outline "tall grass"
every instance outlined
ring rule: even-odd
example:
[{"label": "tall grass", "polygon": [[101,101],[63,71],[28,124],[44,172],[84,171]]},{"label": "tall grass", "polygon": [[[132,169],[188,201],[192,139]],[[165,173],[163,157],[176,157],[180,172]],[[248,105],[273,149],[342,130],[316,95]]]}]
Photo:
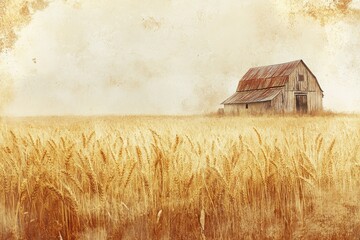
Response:
[{"label": "tall grass", "polygon": [[0,197],[0,239],[354,239],[360,235],[360,132],[360,118],[356,116],[284,117],[251,117],[131,117],[5,119],[0,124]]}]

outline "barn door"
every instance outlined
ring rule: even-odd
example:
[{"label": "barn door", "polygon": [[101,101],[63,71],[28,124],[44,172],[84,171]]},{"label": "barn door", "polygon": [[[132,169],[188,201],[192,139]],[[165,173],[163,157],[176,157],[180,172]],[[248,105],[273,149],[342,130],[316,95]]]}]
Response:
[{"label": "barn door", "polygon": [[305,95],[297,95],[295,96],[296,98],[296,110],[297,112],[306,113],[308,109],[307,102],[307,96]]}]

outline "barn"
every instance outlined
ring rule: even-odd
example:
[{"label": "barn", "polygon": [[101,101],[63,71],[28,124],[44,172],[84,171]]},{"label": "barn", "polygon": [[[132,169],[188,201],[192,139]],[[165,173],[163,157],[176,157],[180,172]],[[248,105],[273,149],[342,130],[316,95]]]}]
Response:
[{"label": "barn", "polygon": [[279,64],[266,66],[256,67],[249,69],[239,82],[235,93],[223,102],[225,114],[237,114],[247,112],[257,113],[270,112],[294,112],[307,113],[322,110],[323,105],[322,102],[324,94],[316,77],[302,60],[295,61]]}]

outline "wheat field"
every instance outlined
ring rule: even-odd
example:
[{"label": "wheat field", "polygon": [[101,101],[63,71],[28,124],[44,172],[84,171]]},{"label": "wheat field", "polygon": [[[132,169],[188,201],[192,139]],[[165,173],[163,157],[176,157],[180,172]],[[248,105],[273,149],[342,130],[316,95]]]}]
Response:
[{"label": "wheat field", "polygon": [[360,117],[355,115],[342,116],[257,116],[235,117],[195,116],[173,117],[169,116],[117,117],[87,117],[5,118],[0,121],[0,239],[356,239],[360,233]]}]

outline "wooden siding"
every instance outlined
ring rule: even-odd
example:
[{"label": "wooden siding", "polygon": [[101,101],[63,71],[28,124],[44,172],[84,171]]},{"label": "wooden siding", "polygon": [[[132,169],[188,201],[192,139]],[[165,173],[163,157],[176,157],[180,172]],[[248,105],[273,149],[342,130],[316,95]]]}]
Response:
[{"label": "wooden siding", "polygon": [[[285,90],[302,91],[317,91],[317,90],[321,92],[321,90],[318,84],[316,79],[313,75],[302,62],[298,64],[298,65],[289,76],[289,80],[285,87],[287,89]],[[304,81],[299,81],[299,75],[303,75],[304,77]]]},{"label": "wooden siding", "polygon": [[[300,63],[290,75],[289,80],[284,89],[285,100],[284,111],[287,112],[292,112],[296,111],[296,99],[295,95],[299,94],[307,96],[308,112],[322,110],[322,102],[323,94],[319,85],[316,79],[303,63]],[[299,81],[299,75],[303,75],[303,81]]]},{"label": "wooden siding", "polygon": [[271,109],[276,112],[283,112],[284,107],[285,103],[285,99],[284,90],[282,90],[271,102]]},{"label": "wooden siding", "polygon": [[265,102],[253,103],[249,103],[248,105],[248,109],[246,109],[246,104],[225,104],[224,107],[224,113],[227,114],[232,114],[251,113],[262,113],[271,110],[271,104],[270,100]]}]

